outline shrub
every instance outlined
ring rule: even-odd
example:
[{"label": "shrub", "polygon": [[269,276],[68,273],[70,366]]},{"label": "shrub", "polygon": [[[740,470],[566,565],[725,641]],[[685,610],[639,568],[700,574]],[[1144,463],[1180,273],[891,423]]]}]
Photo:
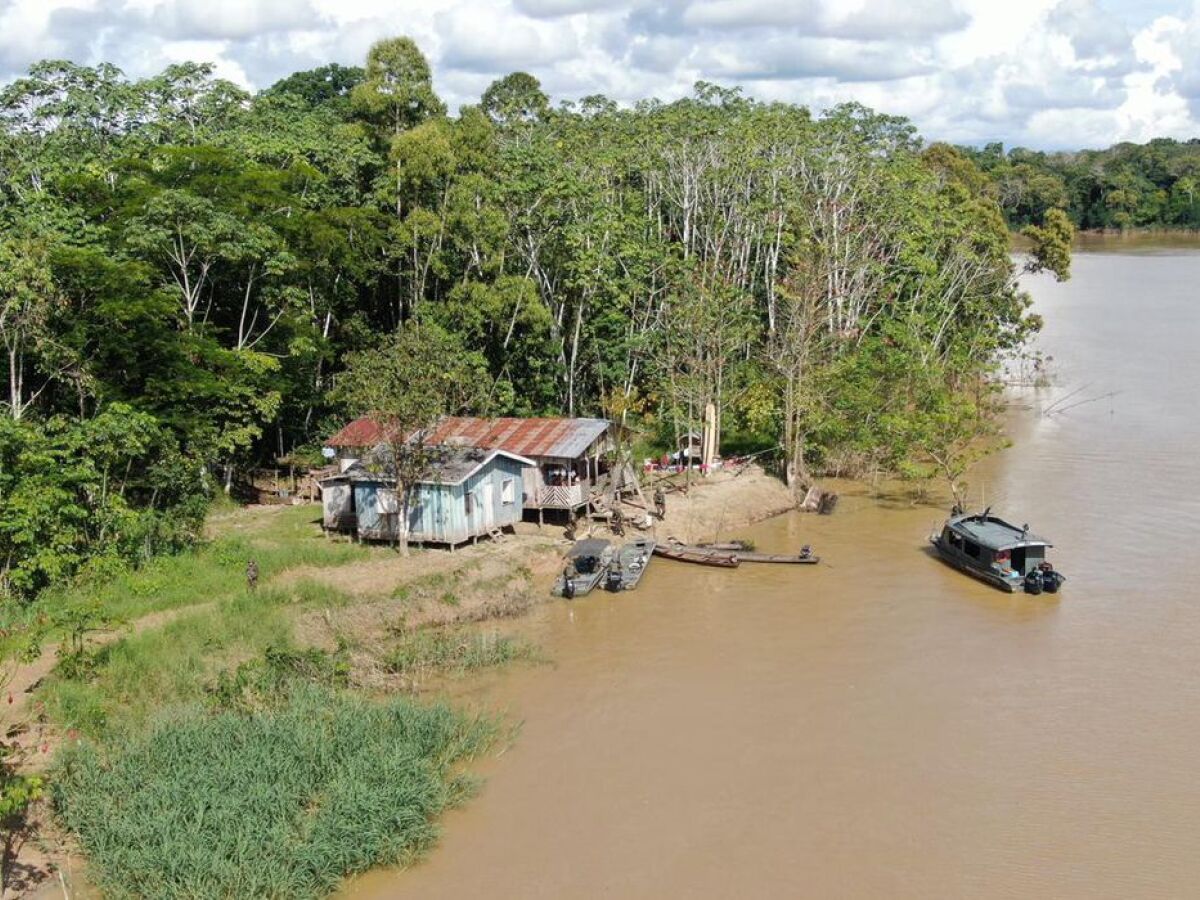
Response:
[{"label": "shrub", "polygon": [[410,862],[436,839],[435,817],[468,794],[472,781],[454,773],[455,765],[483,751],[496,734],[493,722],[465,717],[446,708],[399,700],[380,705],[314,687],[299,687],[278,708],[247,714],[224,712],[212,716],[197,707],[158,722],[146,735],[119,742],[105,753],[86,740],[63,750],[55,766],[51,795],[58,815],[86,849],[101,887],[113,897],[194,898],[299,898],[325,895],[346,875],[378,865]]}]

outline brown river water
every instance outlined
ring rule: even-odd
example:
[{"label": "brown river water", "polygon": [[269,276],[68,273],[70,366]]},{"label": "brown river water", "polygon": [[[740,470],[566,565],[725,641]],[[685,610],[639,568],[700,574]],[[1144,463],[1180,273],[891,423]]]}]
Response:
[{"label": "brown river water", "polygon": [[[636,593],[546,605],[526,625],[552,662],[495,674],[460,697],[523,723],[512,747],[476,767],[487,781],[477,798],[445,817],[443,839],[426,861],[407,871],[374,872],[347,886],[347,898],[778,897],[1192,897],[1200,895],[1200,359],[1200,251],[1162,243],[1098,243],[1076,256],[1070,283],[1026,279],[1048,323],[1039,345],[1053,358],[1054,386],[1016,396],[1009,431],[1015,444],[971,473],[972,495],[1055,540],[1054,561],[1069,579],[1060,596],[1005,595],[942,566],[924,548],[943,510],[849,491],[833,517],[789,515],[742,532],[764,549],[785,550],[810,541],[828,564],[817,567],[752,567],[723,572],[657,560]],[[1075,389],[1080,406],[1047,416],[1049,405]]]}]

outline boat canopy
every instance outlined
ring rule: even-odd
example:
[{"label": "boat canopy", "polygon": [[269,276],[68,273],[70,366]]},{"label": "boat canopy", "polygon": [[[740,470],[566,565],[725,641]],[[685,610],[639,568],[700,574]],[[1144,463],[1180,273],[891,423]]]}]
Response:
[{"label": "boat canopy", "polygon": [[609,542],[603,539],[587,538],[576,542],[568,552],[567,557],[576,559],[581,558],[592,557],[599,558],[609,546]]},{"label": "boat canopy", "polygon": [[949,520],[949,527],[955,532],[993,551],[1009,550],[1023,547],[1052,546],[1049,541],[1029,532],[1027,528],[1020,528],[995,516],[977,515],[968,515]]}]

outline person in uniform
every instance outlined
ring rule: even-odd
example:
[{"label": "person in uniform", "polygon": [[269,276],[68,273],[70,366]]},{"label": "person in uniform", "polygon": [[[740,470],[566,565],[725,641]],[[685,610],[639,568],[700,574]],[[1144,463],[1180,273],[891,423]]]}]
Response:
[{"label": "person in uniform", "polygon": [[611,529],[616,536],[624,536],[624,516],[619,506],[615,506],[613,510],[610,525]]},{"label": "person in uniform", "polygon": [[666,507],[666,498],[665,493],[661,487],[657,487],[655,491],[653,497],[657,517],[660,521],[665,519]]},{"label": "person in uniform", "polygon": [[253,559],[249,559],[246,569],[246,577],[248,590],[252,592],[256,590],[259,573],[259,568],[257,562]]}]

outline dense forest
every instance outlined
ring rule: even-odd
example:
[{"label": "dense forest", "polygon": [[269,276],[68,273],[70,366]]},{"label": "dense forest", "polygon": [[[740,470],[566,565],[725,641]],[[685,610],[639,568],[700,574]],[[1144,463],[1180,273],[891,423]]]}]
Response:
[{"label": "dense forest", "polygon": [[[817,116],[800,106],[761,102],[704,82],[686,99],[622,107],[599,95],[552,107],[535,78],[519,72],[503,78],[454,117],[434,92],[428,63],[411,40],[377,43],[362,68],[334,65],[295,74],[254,95],[214,76],[208,65],[174,65],[158,76],[134,81],[112,66],[44,61],[0,92],[0,360],[7,389],[0,428],[0,595],[23,603],[54,582],[132,563],[191,542],[211,498],[255,465],[315,459],[324,437],[354,410],[352,393],[338,389],[347,361],[414,344],[433,349],[406,361],[474,381],[462,405],[479,414],[613,414],[629,417],[655,441],[714,402],[729,441],[782,448],[789,476],[801,483],[814,472],[960,473],[955,460],[977,437],[990,405],[989,375],[1039,324],[1018,287],[1002,205],[1034,238],[1028,265],[1066,275],[1070,225],[1053,207],[1066,205],[1087,225],[1097,203],[1053,161],[925,144],[907,121],[848,104]],[[1098,207],[1130,215],[1154,191],[1138,188],[1137,202],[1106,192]],[[1181,175],[1162,203],[1188,195]],[[1178,168],[1164,149],[1161,170]]]},{"label": "dense forest", "polygon": [[1169,228],[1200,229],[1200,138],[1184,142],[1163,138],[1141,145],[1123,142],[1105,150],[1047,153],[1015,148],[1006,153],[1000,144],[990,144],[981,150],[962,149],[994,182],[995,194],[1011,224],[1018,227],[1042,221],[1049,210],[1059,208],[1066,210],[1077,229]]}]

